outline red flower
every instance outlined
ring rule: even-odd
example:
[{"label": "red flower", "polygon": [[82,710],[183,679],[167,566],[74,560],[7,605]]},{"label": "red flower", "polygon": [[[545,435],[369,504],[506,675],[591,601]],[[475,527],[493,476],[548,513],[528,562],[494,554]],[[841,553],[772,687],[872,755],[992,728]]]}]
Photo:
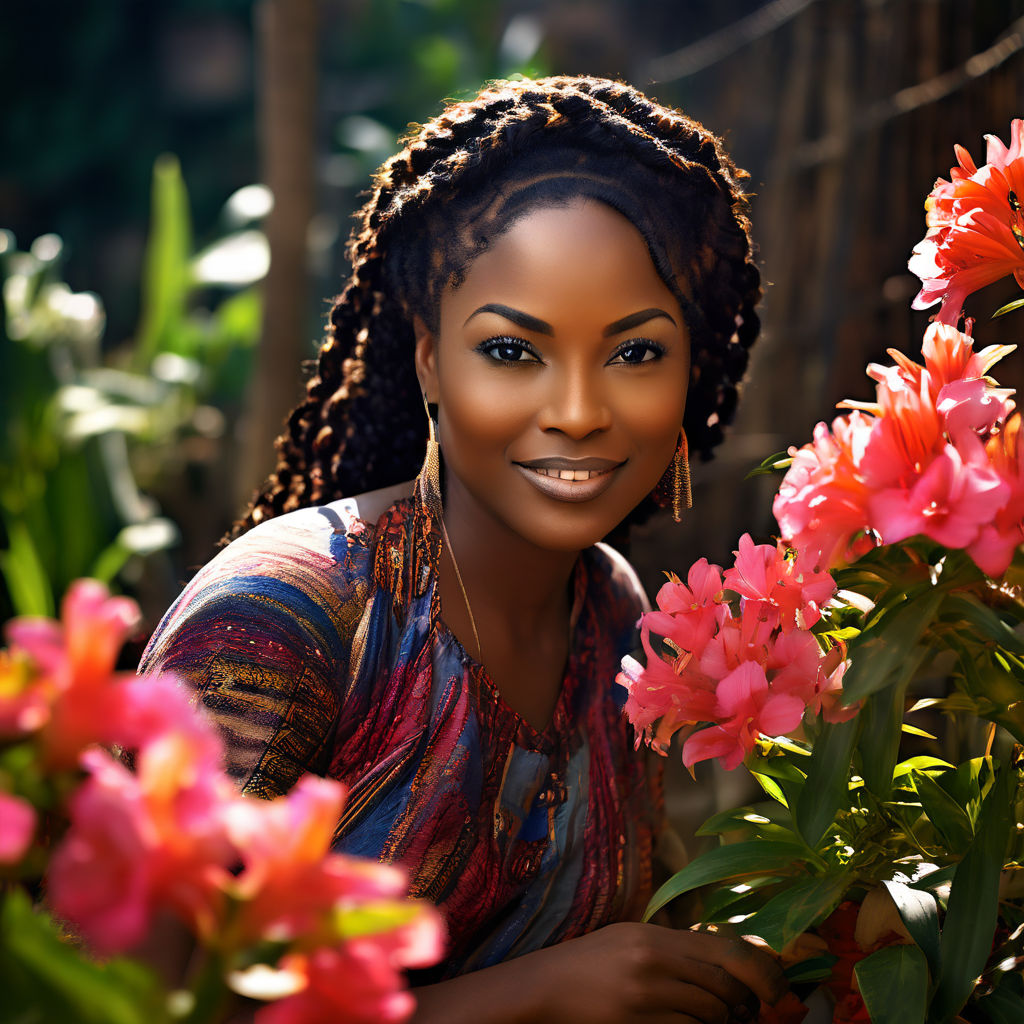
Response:
[{"label": "red flower", "polygon": [[987,162],[979,169],[963,147],[954,147],[960,165],[951,169],[951,180],[938,179],[925,204],[928,234],[915,248],[908,267],[922,280],[922,287],[912,304],[915,309],[925,309],[942,300],[937,320],[955,326],[967,295],[1011,273],[1024,288],[1024,218],[1021,205],[1024,200],[1024,121],[1016,119],[1011,122],[1011,144],[1009,149],[995,136],[987,136]]}]

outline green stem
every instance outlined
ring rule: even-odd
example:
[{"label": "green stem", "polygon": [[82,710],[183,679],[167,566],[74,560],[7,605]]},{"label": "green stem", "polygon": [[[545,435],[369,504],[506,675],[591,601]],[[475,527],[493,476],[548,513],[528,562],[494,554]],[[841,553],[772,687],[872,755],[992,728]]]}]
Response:
[{"label": "green stem", "polygon": [[190,1011],[183,1020],[183,1024],[218,1024],[225,1019],[226,1012],[234,998],[224,979],[226,965],[222,957],[215,952],[207,952],[199,970],[194,979],[190,989],[194,997],[194,1003]]}]

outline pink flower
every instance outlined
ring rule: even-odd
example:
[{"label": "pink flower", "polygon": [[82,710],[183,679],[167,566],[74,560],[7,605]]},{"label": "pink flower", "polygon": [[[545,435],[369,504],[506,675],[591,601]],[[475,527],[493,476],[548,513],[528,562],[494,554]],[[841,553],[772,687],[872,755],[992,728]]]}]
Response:
[{"label": "pink flower", "polygon": [[[285,796],[269,801],[247,799],[236,802],[228,814],[232,839],[240,852],[245,866],[231,890],[241,903],[232,941],[245,945],[264,940],[299,940],[299,951],[286,956],[277,967],[300,977],[301,990],[257,1012],[256,1024],[313,1024],[327,1019],[361,1022],[406,1020],[414,1005],[400,970],[435,963],[442,953],[444,932],[439,915],[427,904],[406,899],[407,877],[403,870],[373,861],[329,853],[333,833],[341,814],[346,789],[338,782],[307,775]],[[381,917],[377,929],[366,925],[375,913]]]},{"label": "pink flower", "polygon": [[1024,444],[1021,439],[1021,416],[1016,414],[1007,421],[1002,431],[989,440],[986,447],[992,467],[1009,489],[1009,496],[1005,505],[997,511],[991,522],[984,523],[977,537],[968,547],[968,552],[980,568],[992,577],[999,577],[1006,571],[1018,546],[1024,543]]},{"label": "pink flower", "polygon": [[[958,380],[985,377],[993,366],[1017,347],[1010,345],[990,345],[976,354],[973,349],[974,340],[969,333],[961,332],[954,327],[940,322],[931,323],[923,336],[922,351],[934,399],[944,386]],[[893,348],[888,353],[898,361],[905,372],[919,372],[923,369]]]},{"label": "pink flower", "polygon": [[800,724],[805,708],[804,700],[790,694],[776,693],[770,686],[762,666],[754,662],[745,662],[718,683],[716,717],[721,724],[716,728],[693,733],[683,746],[683,761],[688,768],[699,760],[712,756],[719,757],[727,771],[735,768],[746,754],[753,749],[759,735],[781,735],[792,731]]},{"label": "pink flower", "polygon": [[238,898],[244,901],[238,927],[243,942],[269,938],[278,940],[325,930],[325,922],[339,902],[373,899],[391,900],[404,896],[408,879],[400,869],[370,861],[330,853],[331,841],[344,804],[345,786],[335,781],[307,775],[286,795],[270,801],[251,799],[237,801],[226,814],[231,837],[241,855],[244,867],[233,888]]},{"label": "pink flower", "polygon": [[637,732],[637,745],[645,739],[658,753],[666,754],[672,735],[684,726],[713,719],[716,703],[714,680],[699,670],[690,654],[676,663],[668,663],[648,648],[647,668],[627,656],[622,663],[622,670],[615,680],[628,690],[625,713]]},{"label": "pink flower", "polygon": [[52,689],[35,669],[30,659],[24,653],[0,650],[0,736],[16,738],[35,731],[48,721],[53,694]]},{"label": "pink flower", "polygon": [[808,628],[820,619],[820,609],[835,593],[835,583],[830,574],[805,565],[807,556],[789,558],[787,545],[755,545],[749,534],[744,534],[740,539],[734,566],[724,573],[724,585],[745,600],[761,604],[769,618],[779,622],[783,630]]},{"label": "pink flower", "polygon": [[1006,419],[1014,404],[1008,397],[1013,393],[1012,389],[996,389],[982,378],[971,378],[948,383],[939,393],[936,408],[943,421],[946,433],[954,442],[967,433],[986,437]]},{"label": "pink flower", "polygon": [[284,959],[281,966],[296,972],[304,981],[303,988],[297,993],[257,1010],[254,1024],[321,1024],[325,1021],[342,1021],[354,1024],[376,1024],[380,1022],[401,1022],[407,1020],[415,1007],[415,1000],[405,986],[402,969],[426,966],[436,962],[442,952],[442,932],[435,913],[421,904],[418,913],[409,923],[397,929],[352,939],[335,948],[320,948],[308,953],[292,954]]},{"label": "pink flower", "polygon": [[[36,697],[30,717],[39,721],[42,731],[41,740],[47,765],[55,769],[70,769],[76,765],[80,752],[91,743],[115,743],[121,697],[117,684],[130,675],[114,673],[119,649],[138,623],[139,611],[133,600],[110,596],[105,586],[95,580],[79,580],[71,585],[62,604],[62,622],[28,617],[12,620],[5,631],[13,649],[29,657],[37,668]],[[39,702],[44,694],[48,710]]]},{"label": "pink flower", "polygon": [[223,911],[223,891],[231,876],[229,870],[237,856],[228,838],[223,809],[236,799],[233,787],[219,769],[219,748],[198,726],[189,733],[171,732],[150,739],[137,756],[137,774],[99,749],[86,750],[81,762],[91,775],[70,800],[70,828],[52,858],[49,876],[49,897],[54,910],[77,927],[88,942],[100,953],[122,952],[142,940],[158,908],[170,909],[202,937],[214,934]]},{"label": "pink flower", "polygon": [[959,448],[948,444],[910,487],[896,487],[882,490],[872,496],[869,503],[872,525],[887,545],[921,533],[950,548],[963,548],[974,542],[984,524],[991,521],[1009,497],[1010,489],[989,464],[984,447],[976,437],[962,439]]},{"label": "pink flower", "polygon": [[24,799],[0,791],[0,865],[18,863],[23,857],[31,844],[36,826],[36,814],[33,806]]},{"label": "pink flower", "polygon": [[987,136],[987,162],[979,169],[962,146],[955,149],[959,165],[951,170],[951,181],[938,179],[926,203],[928,234],[915,248],[908,267],[922,280],[922,287],[912,306],[922,310],[941,300],[939,322],[956,325],[965,296],[1011,273],[1024,288],[1024,220],[1020,201],[1024,191],[1024,121],[1016,119],[1011,122],[1011,144],[1009,149],[995,136]]},{"label": "pink flower", "polygon": [[657,609],[644,616],[644,628],[671,641],[678,650],[690,652],[700,651],[714,633],[721,610],[720,602],[723,585],[721,568],[701,558],[690,567],[685,585],[674,574],[660,589],[657,596]]},{"label": "pink flower", "polygon": [[847,416],[835,418],[831,429],[823,422],[815,427],[813,441],[799,449],[789,449],[793,459],[774,500],[773,511],[783,536],[801,556],[803,564],[818,568],[828,567],[850,559],[852,543],[870,528],[867,506],[869,490],[858,468],[874,421],[858,410]]}]

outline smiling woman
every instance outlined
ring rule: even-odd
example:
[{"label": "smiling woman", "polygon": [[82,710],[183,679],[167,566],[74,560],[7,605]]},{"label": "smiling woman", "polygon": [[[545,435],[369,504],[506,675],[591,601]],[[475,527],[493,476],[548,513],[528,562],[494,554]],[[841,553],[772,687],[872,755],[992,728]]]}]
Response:
[{"label": "smiling woman", "polygon": [[650,892],[652,850],[662,826],[660,779],[635,749],[613,681],[646,600],[628,563],[599,541],[644,506],[682,500],[687,442],[708,455],[732,415],[748,348],[757,336],[759,287],[738,173],[714,136],[689,119],[618,83],[585,77],[496,83],[417,130],[382,168],[350,241],[353,274],[334,307],[316,372],[278,445],[280,462],[229,546],[188,585],[150,642],[143,667],[172,669],[189,682],[228,740],[228,767],[245,791],[269,796],[284,791],[308,768],[345,782],[351,794],[334,836],[337,849],[405,866],[413,893],[436,902],[450,929],[446,961],[417,981],[418,1021],[743,1021],[780,994],[781,974],[769,958],[740,942],[637,923]]}]

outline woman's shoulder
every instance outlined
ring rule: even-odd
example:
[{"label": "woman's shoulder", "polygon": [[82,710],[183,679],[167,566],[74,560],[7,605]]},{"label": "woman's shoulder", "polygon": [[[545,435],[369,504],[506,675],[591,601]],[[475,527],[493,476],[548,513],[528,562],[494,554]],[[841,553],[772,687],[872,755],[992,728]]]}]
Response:
[{"label": "woman's shoulder", "polygon": [[221,636],[243,626],[255,644],[286,638],[327,655],[336,648],[345,649],[345,641],[361,615],[373,585],[373,540],[377,526],[368,518],[380,510],[380,501],[372,495],[338,500],[328,504],[300,509],[261,523],[225,547],[188,582],[157,628],[144,655],[144,665],[161,660],[169,645],[180,644],[186,634],[200,632]]},{"label": "woman's shoulder", "polygon": [[609,606],[620,606],[638,614],[650,608],[646,593],[636,571],[624,555],[608,544],[598,543],[586,551],[590,599]]}]

